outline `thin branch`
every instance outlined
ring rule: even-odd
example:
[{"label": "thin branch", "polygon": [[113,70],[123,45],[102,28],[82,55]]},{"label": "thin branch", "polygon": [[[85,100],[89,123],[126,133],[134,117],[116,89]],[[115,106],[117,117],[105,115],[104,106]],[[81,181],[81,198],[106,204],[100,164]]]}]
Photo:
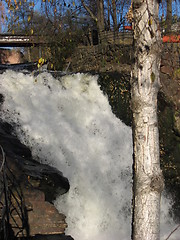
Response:
[{"label": "thin branch", "polygon": [[83,6],[89,14],[93,20],[97,22],[97,18],[87,6],[84,2],[84,0],[81,0]]},{"label": "thin branch", "polygon": [[2,164],[0,168],[0,172],[1,172],[4,166],[5,160],[5,153],[2,146],[0,145],[1,150],[2,154]]},{"label": "thin branch", "polygon": [[168,240],[173,233],[180,227],[180,223],[168,236],[165,240]]}]

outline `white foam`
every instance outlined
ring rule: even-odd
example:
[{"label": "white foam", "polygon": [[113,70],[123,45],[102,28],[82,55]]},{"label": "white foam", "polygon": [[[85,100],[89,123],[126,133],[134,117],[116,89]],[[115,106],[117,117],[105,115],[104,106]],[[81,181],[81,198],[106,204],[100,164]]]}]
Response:
[{"label": "white foam", "polygon": [[[106,96],[105,97],[97,84],[97,77],[81,74],[76,74],[72,76],[65,76],[59,81],[55,79],[48,73],[43,73],[36,77],[8,71],[1,75],[0,86],[0,92],[5,96],[5,100],[2,110],[2,118],[11,123],[17,123],[16,133],[23,143],[29,146],[32,150],[33,156],[43,162],[56,167],[69,179],[71,187],[68,193],[60,197],[54,202],[59,211],[65,213],[68,225],[67,234],[71,234],[76,240],[109,239],[117,240],[122,239],[130,239],[131,229],[131,202],[132,188],[131,184],[132,176],[131,172],[132,160],[132,136],[131,129],[124,124],[113,115]],[[165,228],[167,232],[162,231],[163,234],[169,233],[171,225],[167,229],[167,215],[163,223],[162,229]]]}]

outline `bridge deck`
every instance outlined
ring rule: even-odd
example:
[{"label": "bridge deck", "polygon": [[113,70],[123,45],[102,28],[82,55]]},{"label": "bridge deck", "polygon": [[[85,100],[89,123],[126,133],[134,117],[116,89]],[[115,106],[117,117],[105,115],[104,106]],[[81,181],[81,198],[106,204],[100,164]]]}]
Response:
[{"label": "bridge deck", "polygon": [[45,44],[45,42],[42,37],[38,36],[30,36],[18,35],[4,34],[0,34],[0,47],[26,47],[34,45],[40,45]]}]

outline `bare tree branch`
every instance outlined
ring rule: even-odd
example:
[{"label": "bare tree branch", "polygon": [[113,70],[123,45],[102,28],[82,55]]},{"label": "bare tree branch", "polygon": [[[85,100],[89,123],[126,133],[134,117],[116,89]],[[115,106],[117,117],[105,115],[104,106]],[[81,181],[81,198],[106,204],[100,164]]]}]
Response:
[{"label": "bare tree branch", "polygon": [[180,227],[180,223],[168,236],[165,240],[168,240],[173,233]]},{"label": "bare tree branch", "polygon": [[84,2],[84,0],[81,0],[83,6],[89,14],[93,20],[97,22],[97,18],[87,6]]}]

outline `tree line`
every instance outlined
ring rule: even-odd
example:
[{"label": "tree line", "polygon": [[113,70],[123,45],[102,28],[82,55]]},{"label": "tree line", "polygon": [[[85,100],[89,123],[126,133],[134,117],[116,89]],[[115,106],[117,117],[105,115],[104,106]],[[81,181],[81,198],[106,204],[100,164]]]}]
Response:
[{"label": "tree line", "polygon": [[[57,69],[62,69],[65,59],[69,57],[77,45],[90,45],[97,44],[102,42],[102,34],[106,31],[114,30],[118,31],[125,20],[125,14],[130,4],[130,0],[107,1],[97,0],[75,1],[53,0],[33,0],[35,1],[28,0],[24,1],[18,0],[7,0],[3,6],[1,2],[1,10],[2,16],[1,23],[5,26],[4,31],[14,34],[37,35],[43,36],[48,43],[49,41],[49,48],[46,52],[47,57],[53,62],[53,66]],[[37,49],[31,49],[31,55],[33,51],[36,56],[37,54]]]},{"label": "tree line", "polygon": [[[77,45],[90,45],[102,43],[105,41],[104,34],[108,32],[118,33],[118,32],[123,30],[124,25],[130,25],[131,23],[126,14],[132,15],[131,7],[131,0],[64,0],[7,0],[3,2],[0,2],[1,20],[1,30],[14,34],[37,35],[43,36],[49,43],[49,50],[46,49],[46,57],[50,59],[56,69],[61,69],[65,61],[71,54]],[[171,29],[171,24],[175,21],[179,20],[178,16],[172,10],[172,0],[163,0],[161,3],[161,11],[159,15],[164,29],[169,30]],[[31,48],[31,54],[37,55],[37,50]]]},{"label": "tree line", "polygon": [[[36,27],[39,25],[37,20],[42,20],[46,23],[51,24],[53,28],[53,31],[57,32],[63,28],[72,28],[73,23],[74,24],[78,25],[78,28],[82,28],[82,26],[90,26],[96,28],[100,35],[100,31],[109,30],[119,31],[125,23],[127,25],[127,20],[126,15],[133,1],[129,0],[57,0],[24,0],[26,1],[18,0],[6,0],[0,3],[1,19],[1,24],[6,24],[6,31],[24,31],[29,34],[37,32]],[[165,28],[169,30],[173,21],[179,21],[178,11],[177,10],[179,6],[179,0],[174,1],[172,0],[160,0],[160,9],[159,16],[165,23]],[[43,25],[40,32],[42,33]],[[44,28],[43,32],[47,30]],[[177,4],[172,4],[174,2]],[[38,27],[38,31],[40,30]]]}]

